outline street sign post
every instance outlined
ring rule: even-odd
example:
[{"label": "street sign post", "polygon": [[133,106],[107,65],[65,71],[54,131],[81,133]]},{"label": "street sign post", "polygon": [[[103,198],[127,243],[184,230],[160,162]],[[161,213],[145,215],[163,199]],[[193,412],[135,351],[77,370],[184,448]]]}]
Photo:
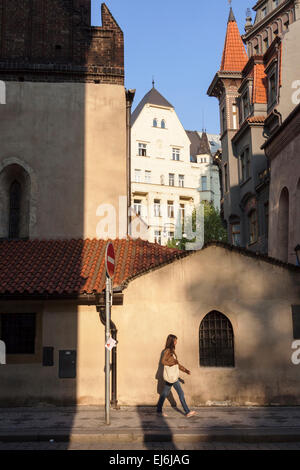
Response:
[{"label": "street sign post", "polygon": [[[113,244],[109,242],[106,247],[105,259],[106,275],[106,316],[105,339],[105,345],[109,342],[110,336],[110,319],[111,315],[112,293],[112,279],[114,275],[115,269],[115,256]],[[110,349],[105,346],[105,421],[108,426],[110,423]]]}]

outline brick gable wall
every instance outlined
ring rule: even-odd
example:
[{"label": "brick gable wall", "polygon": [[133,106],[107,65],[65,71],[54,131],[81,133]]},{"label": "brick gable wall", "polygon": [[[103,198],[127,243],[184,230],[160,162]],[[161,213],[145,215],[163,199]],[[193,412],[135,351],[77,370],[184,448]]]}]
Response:
[{"label": "brick gable wall", "polygon": [[5,80],[58,81],[70,81],[115,83],[124,84],[124,44],[123,33],[109,11],[105,4],[102,5],[102,27],[90,27],[91,9],[90,0],[1,0],[0,7],[0,78]]}]

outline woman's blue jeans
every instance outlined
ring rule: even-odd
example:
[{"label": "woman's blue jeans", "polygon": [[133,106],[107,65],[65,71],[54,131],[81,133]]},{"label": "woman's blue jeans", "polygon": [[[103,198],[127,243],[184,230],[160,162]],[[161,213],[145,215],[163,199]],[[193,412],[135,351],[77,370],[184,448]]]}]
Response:
[{"label": "woman's blue jeans", "polygon": [[182,389],[179,380],[176,381],[176,382],[172,384],[167,382],[165,382],[165,386],[163,391],[159,399],[157,406],[157,411],[158,413],[162,413],[162,408],[165,400],[168,396],[173,385],[178,394],[181,404],[186,414],[188,414],[190,411],[186,403],[183,390]]}]

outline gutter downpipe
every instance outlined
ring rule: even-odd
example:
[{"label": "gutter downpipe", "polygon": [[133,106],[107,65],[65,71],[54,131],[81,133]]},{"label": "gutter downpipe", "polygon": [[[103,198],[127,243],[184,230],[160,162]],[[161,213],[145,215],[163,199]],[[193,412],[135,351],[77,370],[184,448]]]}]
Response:
[{"label": "gutter downpipe", "polygon": [[136,90],[134,89],[126,90],[126,159],[127,181],[127,236],[131,236],[131,109],[135,94]]}]

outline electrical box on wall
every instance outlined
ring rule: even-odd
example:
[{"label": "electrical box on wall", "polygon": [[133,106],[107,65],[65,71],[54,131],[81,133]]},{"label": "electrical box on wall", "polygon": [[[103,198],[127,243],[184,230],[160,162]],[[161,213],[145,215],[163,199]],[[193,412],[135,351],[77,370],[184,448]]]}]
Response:
[{"label": "electrical box on wall", "polygon": [[76,350],[60,350],[59,353],[59,378],[76,378]]}]

